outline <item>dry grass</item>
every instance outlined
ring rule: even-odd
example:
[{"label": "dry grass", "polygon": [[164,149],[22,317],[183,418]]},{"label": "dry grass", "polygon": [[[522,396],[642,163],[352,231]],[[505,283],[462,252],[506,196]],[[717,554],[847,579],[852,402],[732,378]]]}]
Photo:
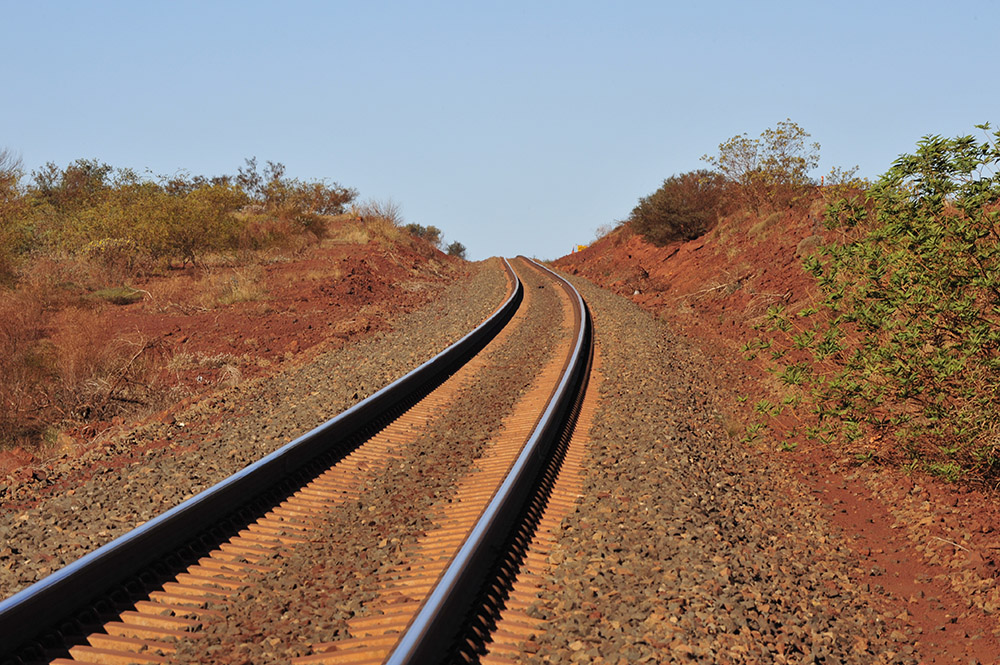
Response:
[{"label": "dry grass", "polygon": [[55,331],[49,340],[58,359],[57,370],[64,387],[71,392],[85,392],[84,384],[97,375],[102,367],[107,364],[112,351],[112,345],[104,344],[109,336],[104,324],[103,317],[95,311],[76,308],[67,308],[57,313],[52,317],[51,324]]},{"label": "dry grass", "polygon": [[53,318],[54,333],[49,340],[54,352],[55,367],[58,373],[58,391],[62,396],[61,402],[70,408],[69,416],[76,418],[109,417],[149,403],[157,389],[154,373],[158,361],[156,345],[137,333],[116,336],[100,313],[95,311],[71,308],[57,313]]},{"label": "dry grass", "polygon": [[[248,354],[237,355],[228,353],[209,355],[199,352],[193,354],[188,352],[180,352],[173,355],[167,362],[165,366],[167,370],[177,373],[198,370],[205,373],[205,380],[211,380],[212,370],[216,370],[214,384],[224,387],[234,387],[244,382],[243,367],[265,366],[258,357],[253,357]],[[198,376],[198,381],[202,382],[202,377]]]},{"label": "dry grass", "polygon": [[411,237],[407,232],[394,224],[389,220],[382,218],[375,218],[370,220],[366,219],[364,225],[368,238],[369,242],[375,242],[384,247],[391,248],[408,241]]},{"label": "dry grass", "polygon": [[329,220],[327,227],[327,233],[322,242],[323,245],[352,244],[366,244],[369,240],[369,234],[362,223],[358,218],[347,215],[342,215]]},{"label": "dry grass", "polygon": [[602,239],[608,236],[622,226],[621,223],[615,222],[599,225],[595,230],[594,237],[589,244],[593,244]]},{"label": "dry grass", "polygon": [[243,377],[242,373],[236,365],[228,364],[220,368],[218,376],[216,380],[219,385],[226,387],[234,387],[242,383]]},{"label": "dry grass", "polygon": [[168,370],[174,372],[185,370],[197,366],[197,361],[194,354],[186,352],[178,352],[171,356],[164,367]]},{"label": "dry grass", "polygon": [[184,371],[197,368],[216,369],[250,363],[252,359],[247,354],[237,355],[229,353],[222,353],[209,355],[199,352],[193,354],[188,352],[177,352],[167,361],[165,368],[171,371]]},{"label": "dry grass", "polygon": [[208,273],[196,284],[196,289],[201,293],[200,304],[205,307],[223,306],[241,302],[252,302],[261,300],[266,297],[267,293],[264,270],[258,265],[252,265],[218,274]]},{"label": "dry grass", "polygon": [[756,224],[752,225],[748,231],[749,236],[758,240],[762,240],[770,235],[770,230],[776,226],[784,217],[784,213],[779,212],[775,212],[760,220]]}]

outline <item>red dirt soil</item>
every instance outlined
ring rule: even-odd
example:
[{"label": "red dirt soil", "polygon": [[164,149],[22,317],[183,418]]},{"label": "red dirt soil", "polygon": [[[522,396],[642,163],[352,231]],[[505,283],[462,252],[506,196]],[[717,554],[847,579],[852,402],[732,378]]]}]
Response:
[{"label": "red dirt soil", "polygon": [[[1000,653],[1000,625],[994,613],[1000,608],[1000,590],[997,585],[1000,539],[993,525],[1000,524],[1000,513],[994,492],[950,484],[918,473],[908,474],[893,466],[859,465],[854,457],[829,446],[802,444],[792,452],[779,452],[775,442],[763,441],[760,453],[785,455],[794,481],[823,505],[829,518],[870,575],[866,580],[874,595],[900,622],[896,628],[913,637],[924,663],[996,662]],[[740,436],[742,424],[754,421],[751,405],[765,398],[776,402],[776,383],[760,362],[747,361],[739,348],[760,334],[752,328],[773,304],[793,307],[810,301],[814,280],[801,268],[801,257],[829,234],[821,226],[822,201],[817,201],[807,213],[781,213],[760,219],[750,215],[728,218],[703,238],[656,247],[622,226],[585,249],[555,260],[554,266],[592,281],[630,299],[663,320],[713,368],[715,387],[723,407],[729,405],[725,425],[732,435]]]},{"label": "red dirt soil", "polygon": [[[145,293],[142,301],[126,305],[98,304],[103,338],[110,341],[120,336],[140,339],[151,345],[163,394],[153,413],[148,409],[105,421],[79,422],[60,433],[58,445],[31,451],[21,447],[0,451],[0,477],[57,454],[81,452],[108,431],[130,427],[150,418],[164,420],[223,384],[269,375],[287,363],[300,363],[319,351],[336,348],[355,336],[368,335],[385,328],[389,319],[427,302],[434,287],[463,270],[461,262],[417,240],[411,246],[395,245],[390,248],[377,243],[338,243],[328,241],[291,256],[259,264],[230,267],[189,267],[149,278],[133,285]],[[220,305],[220,296],[247,282],[253,290],[246,300]]]}]

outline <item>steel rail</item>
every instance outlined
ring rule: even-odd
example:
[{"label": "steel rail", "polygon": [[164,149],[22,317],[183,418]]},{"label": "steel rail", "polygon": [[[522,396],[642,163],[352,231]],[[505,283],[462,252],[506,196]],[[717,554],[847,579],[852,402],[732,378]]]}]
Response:
[{"label": "steel rail", "polygon": [[505,268],[513,281],[513,292],[489,318],[459,340],[418,367],[350,408],[263,458],[140,526],[95,550],[0,603],[0,656],[10,653],[57,626],[63,620],[89,607],[94,600],[191,539],[282,481],[309,462],[332,449],[339,443],[356,435],[385,413],[424,390],[449,374],[480,350],[508,323],[523,299],[523,286],[505,258]]},{"label": "steel rail", "polygon": [[569,282],[546,267],[524,257],[520,257],[554,276],[571,295],[579,328],[567,366],[543,413],[518,457],[470,533],[407,628],[386,661],[386,665],[422,665],[445,662],[451,654],[474,599],[499,555],[514,523],[528,499],[553,445],[563,428],[565,418],[571,409],[586,375],[592,353],[592,325],[586,304],[580,294]]}]

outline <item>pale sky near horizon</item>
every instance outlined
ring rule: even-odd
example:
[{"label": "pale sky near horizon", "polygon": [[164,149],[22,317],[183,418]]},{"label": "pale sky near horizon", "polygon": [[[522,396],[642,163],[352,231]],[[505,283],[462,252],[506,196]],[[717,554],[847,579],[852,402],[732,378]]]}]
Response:
[{"label": "pale sky near horizon", "polygon": [[988,1],[784,2],[199,2],[1,1],[0,59],[6,64],[0,94],[0,146],[20,155],[27,171],[84,157],[155,174],[234,174],[246,157],[283,162],[293,177],[334,181],[359,190],[361,199],[395,200],[407,221],[440,227],[446,240],[465,243],[471,259],[520,254],[553,259],[594,238],[595,228],[625,218],[639,197],[653,192],[667,176],[706,166],[700,158],[737,133],[755,135],[789,117],[822,145],[818,176],[834,167],[859,166],[861,175],[876,177],[926,134],[953,136],[978,132],[973,125],[1000,121],[1000,88],[996,78],[1000,5]]}]

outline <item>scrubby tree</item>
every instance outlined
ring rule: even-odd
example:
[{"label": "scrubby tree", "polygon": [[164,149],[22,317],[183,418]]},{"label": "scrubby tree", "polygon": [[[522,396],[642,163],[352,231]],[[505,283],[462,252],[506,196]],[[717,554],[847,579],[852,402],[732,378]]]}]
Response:
[{"label": "scrubby tree", "polygon": [[236,186],[219,184],[199,187],[182,199],[161,198],[159,209],[151,220],[155,226],[156,238],[152,245],[156,254],[171,259],[176,258],[185,263],[195,263],[197,255],[221,250],[234,246],[238,235],[239,223],[233,213],[247,202],[246,194]]},{"label": "scrubby tree", "polygon": [[446,251],[448,255],[455,256],[461,259],[466,259],[466,247],[461,242],[455,241],[448,244]]},{"label": "scrubby tree", "polygon": [[0,149],[0,284],[8,283],[14,279],[16,256],[23,243],[23,230],[18,225],[24,206],[23,196],[20,187],[20,180],[22,176],[22,164],[20,158],[6,149]]},{"label": "scrubby tree", "polygon": [[700,236],[712,228],[717,222],[727,185],[726,179],[718,173],[705,170],[699,170],[669,177],[654,193],[640,199],[638,204],[632,211],[628,219],[635,231],[654,244],[662,245],[672,241],[690,239]]},{"label": "scrubby tree", "polygon": [[808,173],[818,166],[820,144],[805,142],[811,135],[789,118],[766,130],[757,138],[751,138],[745,133],[731,138],[719,145],[719,154],[715,156],[706,155],[701,157],[724,177],[737,186],[734,191],[738,203],[758,213],[766,209],[775,209],[791,205],[799,200],[807,187],[812,183]]},{"label": "scrubby tree", "polygon": [[22,174],[22,163],[20,158],[7,149],[0,149],[0,206],[5,206],[19,197],[18,185]]},{"label": "scrubby tree", "polygon": [[441,230],[434,226],[425,226],[414,223],[409,223],[404,227],[407,232],[414,236],[425,240],[436,247],[439,247],[442,241],[442,234]]},{"label": "scrubby tree", "polygon": [[32,192],[36,199],[52,206],[61,212],[66,212],[70,210],[97,203],[112,185],[110,181],[114,168],[95,159],[79,159],[62,169],[50,162],[40,170],[32,174],[34,182]]},{"label": "scrubby tree", "polygon": [[312,241],[325,237],[329,215],[339,214],[356,195],[356,191],[323,181],[301,181],[286,177],[284,164],[269,161],[261,172],[254,158],[248,160],[237,176],[193,177],[184,172],[154,180],[127,169],[116,169],[97,160],[78,159],[62,169],[51,162],[33,174],[30,184],[19,188],[20,168],[5,168],[8,152],[0,155],[0,197],[4,201],[0,216],[0,279],[9,281],[17,255],[31,251],[79,253],[103,267],[114,265],[117,276],[126,278],[137,265],[152,266],[157,259],[193,263],[206,253],[244,249],[253,250],[288,243],[292,237]]},{"label": "scrubby tree", "polygon": [[357,195],[355,190],[324,181],[303,182],[297,179],[286,177],[286,166],[279,162],[267,161],[263,171],[259,170],[256,157],[247,158],[234,178],[225,177],[225,181],[197,182],[196,185],[213,184],[229,184],[230,180],[246,194],[253,202],[294,216],[299,214],[332,215],[343,213],[345,206],[354,200]]}]

